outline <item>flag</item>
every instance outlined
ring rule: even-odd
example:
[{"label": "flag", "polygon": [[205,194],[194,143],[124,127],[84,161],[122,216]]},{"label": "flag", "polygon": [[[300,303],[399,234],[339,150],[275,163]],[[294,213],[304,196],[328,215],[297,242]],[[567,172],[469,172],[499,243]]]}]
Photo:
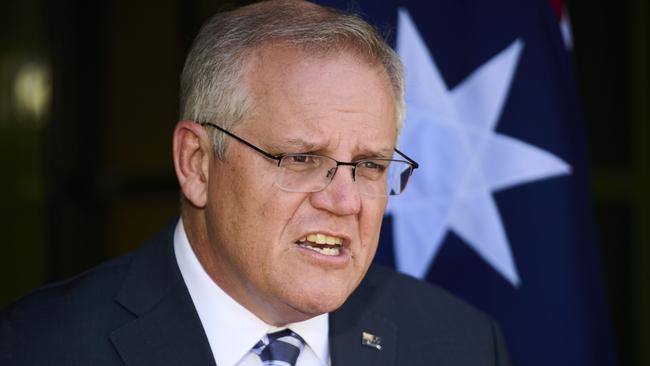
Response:
[{"label": "flag", "polygon": [[[400,148],[420,163],[403,195],[389,200],[376,261],[393,266],[400,271],[435,283],[460,296],[497,319],[505,335],[514,365],[536,366],[561,365],[573,366],[614,365],[614,355],[592,220],[584,130],[572,67],[570,34],[566,22],[557,18],[563,8],[546,0],[471,0],[405,1],[355,1],[353,7],[369,21],[390,34],[405,67],[407,113],[400,139]],[[349,9],[348,1],[319,1],[323,4]]]}]

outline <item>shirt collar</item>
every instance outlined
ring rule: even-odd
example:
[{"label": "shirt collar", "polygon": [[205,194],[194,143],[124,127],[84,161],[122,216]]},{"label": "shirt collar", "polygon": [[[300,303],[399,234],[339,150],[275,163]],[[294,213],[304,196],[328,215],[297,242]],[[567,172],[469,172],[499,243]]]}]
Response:
[{"label": "shirt collar", "polygon": [[325,364],[329,358],[328,335],[328,313],[280,328],[267,324],[237,302],[221,289],[207,274],[194,253],[189,242],[181,219],[180,218],[174,233],[174,250],[179,268],[194,304],[205,332],[217,365],[234,365],[267,333],[282,329],[289,328],[302,337],[321,362]]}]

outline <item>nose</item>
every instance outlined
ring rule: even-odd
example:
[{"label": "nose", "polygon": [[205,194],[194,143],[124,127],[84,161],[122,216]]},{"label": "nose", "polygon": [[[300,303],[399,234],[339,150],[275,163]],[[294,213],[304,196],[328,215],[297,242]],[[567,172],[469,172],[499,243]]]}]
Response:
[{"label": "nose", "polygon": [[353,168],[355,167],[340,166],[337,168],[333,168],[328,171],[327,176],[332,179],[326,188],[321,191],[312,193],[310,197],[311,203],[315,208],[323,209],[331,212],[339,216],[353,215],[358,214],[361,208],[361,199],[360,194],[355,184],[352,174],[349,174],[346,168]]}]

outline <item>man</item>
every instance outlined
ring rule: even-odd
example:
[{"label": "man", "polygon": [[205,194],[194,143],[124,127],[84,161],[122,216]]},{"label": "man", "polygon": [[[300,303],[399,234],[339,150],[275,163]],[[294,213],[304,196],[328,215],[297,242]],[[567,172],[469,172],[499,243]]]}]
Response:
[{"label": "man", "polygon": [[94,269],[74,279],[39,290],[5,310],[2,315],[0,359],[3,365],[212,365],[504,365],[509,363],[499,331],[493,321],[437,288],[380,268],[369,268],[377,246],[381,222],[388,196],[400,194],[417,164],[395,148],[404,112],[402,69],[395,54],[367,23],[354,16],[303,2],[277,1],[256,4],[214,17],[203,27],[188,57],[181,80],[181,119],[173,134],[173,159],[182,194],[181,218],[141,250]]}]

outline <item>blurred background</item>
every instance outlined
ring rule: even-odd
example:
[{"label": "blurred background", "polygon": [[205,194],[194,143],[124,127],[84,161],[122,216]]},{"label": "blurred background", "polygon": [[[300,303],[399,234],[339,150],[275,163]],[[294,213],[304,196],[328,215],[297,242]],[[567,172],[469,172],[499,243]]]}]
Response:
[{"label": "blurred background", "polygon": [[[2,204],[0,227],[3,236],[0,263],[0,307],[44,283],[62,279],[137,247],[177,214],[178,190],[171,162],[170,139],[177,117],[178,79],[186,53],[201,24],[213,13],[246,3],[241,1],[175,0],[150,1],[4,0],[0,6],[0,157]],[[650,97],[650,7],[646,0],[623,0],[619,2],[578,0],[568,2],[574,41],[575,64],[590,148],[593,199],[602,261],[619,364],[624,365],[650,365]]]}]

